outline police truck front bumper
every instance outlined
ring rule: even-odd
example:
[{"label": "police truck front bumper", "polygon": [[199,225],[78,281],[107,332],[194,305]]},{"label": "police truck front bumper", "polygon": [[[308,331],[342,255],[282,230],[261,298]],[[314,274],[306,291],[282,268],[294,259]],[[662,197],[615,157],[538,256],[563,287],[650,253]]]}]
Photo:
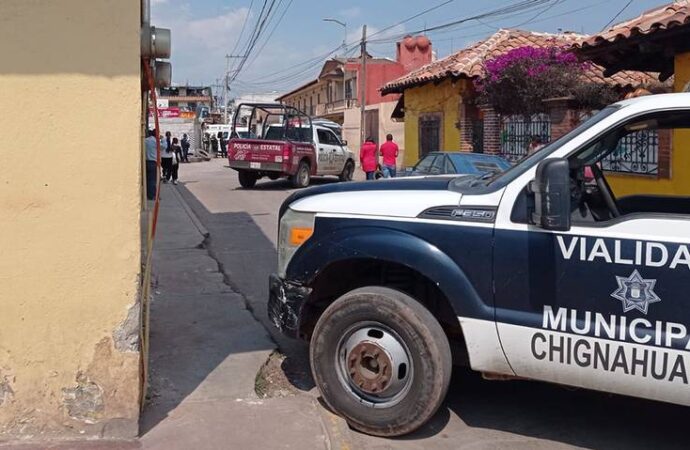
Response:
[{"label": "police truck front bumper", "polygon": [[312,289],[281,279],[277,274],[272,274],[269,278],[269,288],[268,315],[273,324],[284,334],[289,337],[298,338],[300,329],[301,318],[304,306],[310,296]]}]

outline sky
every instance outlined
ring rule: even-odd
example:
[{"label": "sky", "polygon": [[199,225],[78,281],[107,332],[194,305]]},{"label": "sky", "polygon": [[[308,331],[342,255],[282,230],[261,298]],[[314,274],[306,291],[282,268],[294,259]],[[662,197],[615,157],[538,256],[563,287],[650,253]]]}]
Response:
[{"label": "sky", "polygon": [[[359,55],[356,43],[361,39],[362,25],[366,24],[371,40],[367,50],[375,56],[395,57],[395,40],[405,34],[466,18],[514,4],[521,0],[434,0],[420,1],[398,0],[354,0],[346,1],[324,0],[277,0],[274,14],[240,72],[230,86],[230,97],[251,93],[286,92],[316,77],[323,61],[330,55]],[[226,55],[242,55],[246,50],[248,37],[256,24],[263,0],[151,0],[152,25],[172,29],[172,47],[173,83],[179,85],[219,85],[226,68]],[[571,31],[590,34],[599,32],[617,15],[614,23],[635,17],[640,13],[666,3],[658,0],[543,0],[530,10],[505,16],[471,20],[450,28],[427,32],[438,58],[442,58],[490,35],[501,28],[517,28],[547,32]],[[234,58],[229,60],[231,73],[236,68],[241,58]],[[330,17],[346,23],[346,27],[322,20]],[[434,10],[406,22],[400,23],[428,9],[439,6]],[[341,47],[344,39],[350,45],[345,49]]]}]

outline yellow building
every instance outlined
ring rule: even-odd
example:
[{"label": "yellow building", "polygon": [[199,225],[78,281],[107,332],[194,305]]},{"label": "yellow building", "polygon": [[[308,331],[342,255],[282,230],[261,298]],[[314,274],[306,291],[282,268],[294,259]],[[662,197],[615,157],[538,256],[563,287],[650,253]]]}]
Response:
[{"label": "yellow building", "polygon": [[137,435],[140,391],[139,310],[141,259],[141,128],[142,122],[140,38],[144,0],[53,0],[47,1],[3,0],[0,4],[0,96],[3,168],[0,172],[0,364],[0,439],[101,437],[130,438]]},{"label": "yellow building", "polygon": [[[552,130],[547,116],[543,121],[545,125],[540,128],[540,120],[533,120],[520,136],[511,136],[510,141],[506,141],[506,129],[510,129],[510,118],[501,118],[487,105],[477,105],[473,81],[484,76],[483,63],[518,47],[538,47],[571,46],[582,41],[587,37],[573,33],[553,34],[511,29],[502,29],[483,41],[478,42],[447,57],[428,64],[382,87],[382,94],[404,94],[393,116],[404,120],[406,149],[404,165],[408,167],[413,165],[423,156],[432,151],[470,151],[500,154],[513,161],[525,156],[530,137],[535,134],[540,135],[546,142],[552,138]],[[649,75],[638,72],[622,71],[609,80],[604,78],[600,67],[590,67],[585,74],[587,80],[596,83],[611,83],[623,92],[639,85],[655,81]]]},{"label": "yellow building", "polygon": [[[638,17],[613,26],[608,30],[586,40],[579,47],[579,52],[585,57],[607,68],[604,75],[613,76],[623,69],[658,72],[662,81],[674,76],[674,92],[690,91],[690,4],[689,0],[684,0],[668,4],[646,12]],[[659,169],[655,174],[645,175],[606,175],[617,197],[639,193],[652,194],[678,194],[687,195],[690,190],[690,130],[674,130],[669,156],[658,159]]]}]

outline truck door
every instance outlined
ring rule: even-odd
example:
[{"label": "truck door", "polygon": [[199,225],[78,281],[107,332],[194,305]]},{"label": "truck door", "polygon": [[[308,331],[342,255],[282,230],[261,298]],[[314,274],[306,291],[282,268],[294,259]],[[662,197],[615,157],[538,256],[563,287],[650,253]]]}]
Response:
[{"label": "truck door", "polygon": [[317,138],[316,147],[317,145],[318,171],[318,175],[332,174],[336,172],[334,159],[336,150],[336,146],[333,145],[329,136],[329,131],[321,128],[316,128],[317,134]]},{"label": "truck door", "polygon": [[[583,203],[573,211],[571,228],[566,232],[547,231],[529,223],[529,194],[523,185],[509,186],[501,204],[496,225],[494,262],[496,321],[502,347],[515,374],[524,377],[688,405],[690,401],[690,343],[688,339],[690,320],[690,211],[686,197],[643,195],[620,198],[612,196],[615,207],[607,218],[598,199],[608,187],[608,182],[587,184]],[[646,126],[641,119],[620,134],[615,151],[597,143],[568,157],[571,167],[590,167],[598,181],[611,173],[600,171],[626,142],[638,145],[644,136],[629,137]],[[645,130],[653,134],[656,145],[671,142],[670,136],[690,136],[690,130],[663,129],[664,115],[645,122],[648,127],[658,121],[659,129]],[[657,186],[652,191],[664,191]]]},{"label": "truck door", "polygon": [[332,146],[333,160],[333,168],[334,174],[340,174],[343,170],[346,160],[346,154],[344,146],[341,141],[332,130],[326,130],[329,142]]}]

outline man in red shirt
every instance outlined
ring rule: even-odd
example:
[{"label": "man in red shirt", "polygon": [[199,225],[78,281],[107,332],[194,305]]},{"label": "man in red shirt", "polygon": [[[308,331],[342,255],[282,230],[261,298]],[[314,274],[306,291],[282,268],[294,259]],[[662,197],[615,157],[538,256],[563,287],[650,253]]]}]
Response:
[{"label": "man in red shirt", "polygon": [[381,146],[380,151],[383,157],[383,166],[382,170],[385,178],[392,178],[396,177],[396,159],[398,155],[399,151],[398,145],[393,141],[393,136],[388,133],[386,142]]}]

